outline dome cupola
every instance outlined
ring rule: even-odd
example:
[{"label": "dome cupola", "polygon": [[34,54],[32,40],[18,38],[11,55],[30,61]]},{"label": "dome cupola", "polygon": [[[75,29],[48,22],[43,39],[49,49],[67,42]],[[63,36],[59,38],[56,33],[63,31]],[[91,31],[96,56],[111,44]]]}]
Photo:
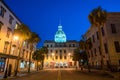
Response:
[{"label": "dome cupola", "polygon": [[54,37],[55,42],[60,43],[66,42],[66,36],[63,30],[62,31],[62,26],[60,24],[58,27],[58,30],[55,35],[55,39]]}]

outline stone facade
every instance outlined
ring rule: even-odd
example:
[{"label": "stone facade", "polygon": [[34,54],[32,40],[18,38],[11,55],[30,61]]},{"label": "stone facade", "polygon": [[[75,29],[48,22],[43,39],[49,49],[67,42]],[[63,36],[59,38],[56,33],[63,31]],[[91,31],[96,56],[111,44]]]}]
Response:
[{"label": "stone facade", "polygon": [[[11,70],[12,74],[13,73],[16,67],[16,63],[18,56],[18,55],[20,51],[20,44],[21,44],[18,38],[19,37],[16,37],[13,35],[15,27],[16,29],[18,25],[22,24],[22,23],[19,19],[11,10],[4,2],[0,0],[0,72],[4,72],[5,71],[6,63],[9,57],[9,63],[8,65]],[[29,56],[30,51],[30,47],[28,43],[26,42],[25,41],[22,47],[22,50],[20,54],[20,58],[21,58],[19,62],[19,71],[27,69]],[[32,61],[32,66],[34,66],[34,61]],[[36,49],[36,46],[33,47]]]},{"label": "stone facade", "polygon": [[74,49],[75,49],[79,46],[77,41],[68,41],[64,43],[57,43],[53,41],[45,41],[44,44],[44,46],[48,47],[48,54],[45,56],[44,67],[47,68],[62,67],[73,67],[77,64],[74,64],[74,60],[73,62],[72,57],[74,53]]},{"label": "stone facade", "polygon": [[[102,48],[103,52],[103,56],[104,64],[106,67],[106,68],[110,68],[112,66],[116,67],[116,68],[120,66],[120,12],[110,12],[112,13],[108,13],[107,18],[107,20],[105,24],[103,25],[105,26],[101,26],[102,38],[102,43],[103,47]],[[91,65],[92,66],[98,68],[101,66],[101,58],[99,43],[98,28],[96,27],[90,27],[90,29],[86,32],[85,37],[87,39],[91,38],[92,42],[92,46],[93,45],[91,50],[89,50],[89,62]]]}]

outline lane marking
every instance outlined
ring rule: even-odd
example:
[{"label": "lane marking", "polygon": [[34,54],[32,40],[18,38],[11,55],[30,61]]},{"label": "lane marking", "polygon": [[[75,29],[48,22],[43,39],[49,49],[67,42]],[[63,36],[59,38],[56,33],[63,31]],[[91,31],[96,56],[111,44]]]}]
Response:
[{"label": "lane marking", "polygon": [[59,68],[58,73],[58,80],[61,80],[61,72]]}]

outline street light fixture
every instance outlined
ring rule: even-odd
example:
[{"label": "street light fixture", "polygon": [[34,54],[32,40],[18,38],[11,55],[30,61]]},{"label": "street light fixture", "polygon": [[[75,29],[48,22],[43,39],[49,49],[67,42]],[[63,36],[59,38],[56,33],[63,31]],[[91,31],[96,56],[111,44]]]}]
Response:
[{"label": "street light fixture", "polygon": [[[7,78],[8,74],[8,68],[9,60],[9,56],[6,64],[5,71],[3,78]],[[20,38],[17,36],[13,36],[13,40],[12,38],[11,41],[8,43],[10,43],[9,54],[7,55],[10,55],[11,51],[12,44],[12,40],[16,41]]]},{"label": "street light fixture", "polygon": [[14,41],[18,41],[19,39],[19,37],[18,36],[14,36],[13,39]]},{"label": "street light fixture", "polygon": [[52,53],[52,56],[54,56],[54,53]]}]

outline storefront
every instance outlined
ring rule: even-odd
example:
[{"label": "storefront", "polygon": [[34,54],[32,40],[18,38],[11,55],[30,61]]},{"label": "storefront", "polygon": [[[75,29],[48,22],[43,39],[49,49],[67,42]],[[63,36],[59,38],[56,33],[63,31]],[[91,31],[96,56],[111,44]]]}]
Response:
[{"label": "storefront", "polygon": [[6,58],[2,58],[1,56],[0,61],[0,72],[4,72],[5,64]]}]

